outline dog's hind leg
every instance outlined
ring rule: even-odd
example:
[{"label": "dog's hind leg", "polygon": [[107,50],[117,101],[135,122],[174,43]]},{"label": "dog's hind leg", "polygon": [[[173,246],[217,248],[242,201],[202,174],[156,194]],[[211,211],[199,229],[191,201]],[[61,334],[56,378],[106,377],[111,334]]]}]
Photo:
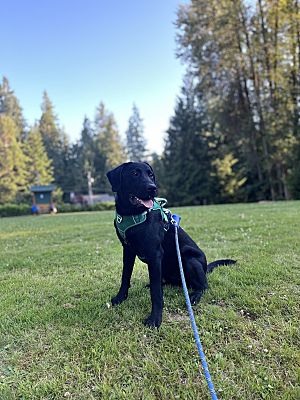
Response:
[{"label": "dog's hind leg", "polygon": [[119,304],[126,300],[128,296],[128,291],[130,287],[130,282],[133,269],[136,256],[134,252],[127,246],[125,245],[123,248],[123,268],[121,286],[117,295],[111,299],[112,305],[114,306]]},{"label": "dog's hind leg", "polygon": [[189,258],[185,264],[185,275],[187,282],[188,287],[191,287],[193,291],[190,295],[190,300],[193,305],[197,304],[200,300],[204,292],[208,287],[206,275],[204,270],[203,265],[199,259],[193,257]]}]

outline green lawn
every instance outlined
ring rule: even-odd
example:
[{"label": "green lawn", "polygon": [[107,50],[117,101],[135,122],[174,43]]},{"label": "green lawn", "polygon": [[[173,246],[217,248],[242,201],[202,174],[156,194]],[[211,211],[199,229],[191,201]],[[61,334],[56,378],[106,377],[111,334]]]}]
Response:
[{"label": "green lawn", "polygon": [[[138,261],[135,268],[128,300],[116,308],[110,307],[110,298],[118,292],[121,273],[121,250],[112,225],[113,211],[50,216],[3,218],[0,222],[0,399],[167,399],[208,399],[209,395],[199,362],[183,294],[180,288],[165,287],[165,306],[162,326],[158,331],[144,328],[142,322],[150,310],[150,293],[144,287],[148,280],[146,266]],[[206,253],[209,261],[223,257],[231,257],[238,260],[238,264],[231,267],[219,267],[209,277],[210,287],[194,311],[213,380],[220,399],[300,399],[300,333],[299,329],[300,259],[300,202],[213,206],[173,209],[182,216],[181,224]]]}]

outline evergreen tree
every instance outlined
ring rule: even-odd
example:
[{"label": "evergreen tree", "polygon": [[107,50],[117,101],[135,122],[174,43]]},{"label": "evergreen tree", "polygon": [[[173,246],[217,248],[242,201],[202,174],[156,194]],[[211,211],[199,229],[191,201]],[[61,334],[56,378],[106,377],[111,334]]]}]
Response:
[{"label": "evergreen tree", "polygon": [[26,154],[27,158],[26,166],[28,175],[28,186],[35,185],[45,185],[49,184],[54,181],[52,164],[48,157],[44,147],[41,135],[39,131],[38,126],[33,126],[30,130],[24,145],[24,153]]},{"label": "evergreen tree", "polygon": [[127,151],[128,157],[130,161],[143,161],[146,156],[146,140],[144,136],[144,129],[142,119],[139,112],[138,108],[134,105],[133,105],[131,117],[129,119],[128,128],[126,132],[127,146]]},{"label": "evergreen tree", "polygon": [[165,141],[165,146],[162,159],[163,165],[163,176],[161,184],[168,199],[171,203],[176,205],[183,204],[205,204],[212,200],[211,187],[213,179],[211,175],[211,165],[207,137],[208,125],[203,111],[201,102],[196,98],[192,84],[186,81],[182,90],[182,94],[177,102],[174,116],[170,119],[170,124]]},{"label": "evergreen tree", "polygon": [[64,192],[68,192],[73,191],[73,187],[70,184],[70,177],[71,177],[73,173],[72,168],[72,153],[70,144],[68,136],[64,131],[65,130],[60,130],[61,140],[60,157],[60,161],[61,169],[59,177],[56,182],[62,190]]},{"label": "evergreen tree", "polygon": [[289,171],[288,181],[291,194],[291,196],[295,199],[300,199],[300,139],[297,146],[295,146],[293,157],[293,167],[294,168]]},{"label": "evergreen tree", "polygon": [[[180,7],[177,21],[178,31],[179,55],[188,65],[199,83],[198,90],[205,95],[207,110],[216,130],[221,133],[228,155],[232,154],[232,160],[240,160],[232,167],[242,175],[246,173],[247,181],[244,194],[247,200],[258,200],[262,198],[276,199],[289,198],[289,193],[287,183],[294,170],[293,155],[300,139],[300,78],[300,60],[299,55],[300,47],[299,0],[284,1],[260,0],[250,3],[243,0],[232,1],[228,0],[218,1],[192,0]],[[230,160],[223,152],[217,157],[221,160]]]},{"label": "evergreen tree", "polygon": [[81,132],[81,140],[80,140],[82,164],[84,174],[86,175],[89,171],[94,172],[94,160],[95,156],[94,139],[94,132],[92,128],[90,120],[86,117],[85,118],[83,124],[83,128]]},{"label": "evergreen tree", "polygon": [[83,171],[81,161],[81,150],[80,146],[79,141],[75,143],[69,148],[69,154],[68,161],[69,159],[68,178],[68,186],[69,192],[76,192],[80,193],[84,192],[84,185],[82,177],[83,175]]},{"label": "evergreen tree", "polygon": [[156,181],[157,187],[158,185],[159,196],[162,197],[167,197],[166,189],[163,184],[164,178],[164,166],[162,156],[154,152],[150,155],[150,159],[149,161],[155,173]]},{"label": "evergreen tree", "polygon": [[42,114],[40,119],[38,128],[41,134],[44,145],[47,153],[48,158],[52,161],[54,171],[54,175],[55,183],[62,188],[64,178],[65,166],[67,139],[63,133],[58,125],[57,118],[54,113],[54,109],[52,103],[49,98],[47,93],[44,91],[42,105]]},{"label": "evergreen tree", "polygon": [[72,175],[71,182],[73,182],[73,190],[80,193],[87,193],[88,189],[88,182],[87,177],[89,170],[93,177],[96,172],[95,167],[95,163],[96,153],[98,150],[95,144],[94,132],[89,119],[86,116],[84,119],[80,140],[73,146],[72,151],[72,171]]},{"label": "evergreen tree", "polygon": [[10,116],[15,123],[17,138],[23,137],[25,134],[25,122],[19,102],[13,91],[10,87],[8,79],[4,76],[0,85],[0,115],[3,114]]},{"label": "evergreen tree", "polygon": [[95,122],[95,144],[96,148],[94,161],[96,185],[100,191],[105,191],[110,190],[105,173],[110,169],[117,166],[125,161],[124,150],[120,138],[115,119],[112,113],[106,110],[104,103],[101,102],[96,111]]},{"label": "evergreen tree", "polygon": [[27,176],[26,165],[26,158],[22,150],[21,144],[18,138],[19,130],[11,117],[7,115],[0,115],[0,203],[10,202],[15,201],[18,192],[23,192],[26,188],[26,180]]}]

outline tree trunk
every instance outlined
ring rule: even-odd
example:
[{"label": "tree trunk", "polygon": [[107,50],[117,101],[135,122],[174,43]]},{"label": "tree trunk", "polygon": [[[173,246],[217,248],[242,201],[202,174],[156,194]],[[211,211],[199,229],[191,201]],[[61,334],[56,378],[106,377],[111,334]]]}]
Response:
[{"label": "tree trunk", "polygon": [[263,152],[266,165],[266,171],[267,179],[269,187],[271,199],[275,201],[276,195],[274,185],[272,177],[272,168],[269,151],[265,127],[265,125],[262,105],[261,102],[261,97],[259,81],[258,76],[256,72],[254,59],[252,47],[247,27],[246,20],[245,16],[241,7],[239,11],[240,13],[243,32],[246,40],[246,45],[248,52],[248,56],[250,64],[250,79],[252,79],[254,89],[255,101],[255,105],[257,113],[259,117],[259,131],[262,142],[263,148]]}]

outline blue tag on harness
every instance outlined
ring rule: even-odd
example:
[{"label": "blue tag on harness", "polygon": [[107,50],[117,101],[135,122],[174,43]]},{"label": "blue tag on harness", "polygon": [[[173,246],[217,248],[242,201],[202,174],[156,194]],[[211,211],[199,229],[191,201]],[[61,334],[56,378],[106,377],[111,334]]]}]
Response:
[{"label": "blue tag on harness", "polygon": [[173,221],[172,221],[175,226],[178,227],[179,227],[180,222],[181,218],[179,215],[173,214],[172,217]]}]

